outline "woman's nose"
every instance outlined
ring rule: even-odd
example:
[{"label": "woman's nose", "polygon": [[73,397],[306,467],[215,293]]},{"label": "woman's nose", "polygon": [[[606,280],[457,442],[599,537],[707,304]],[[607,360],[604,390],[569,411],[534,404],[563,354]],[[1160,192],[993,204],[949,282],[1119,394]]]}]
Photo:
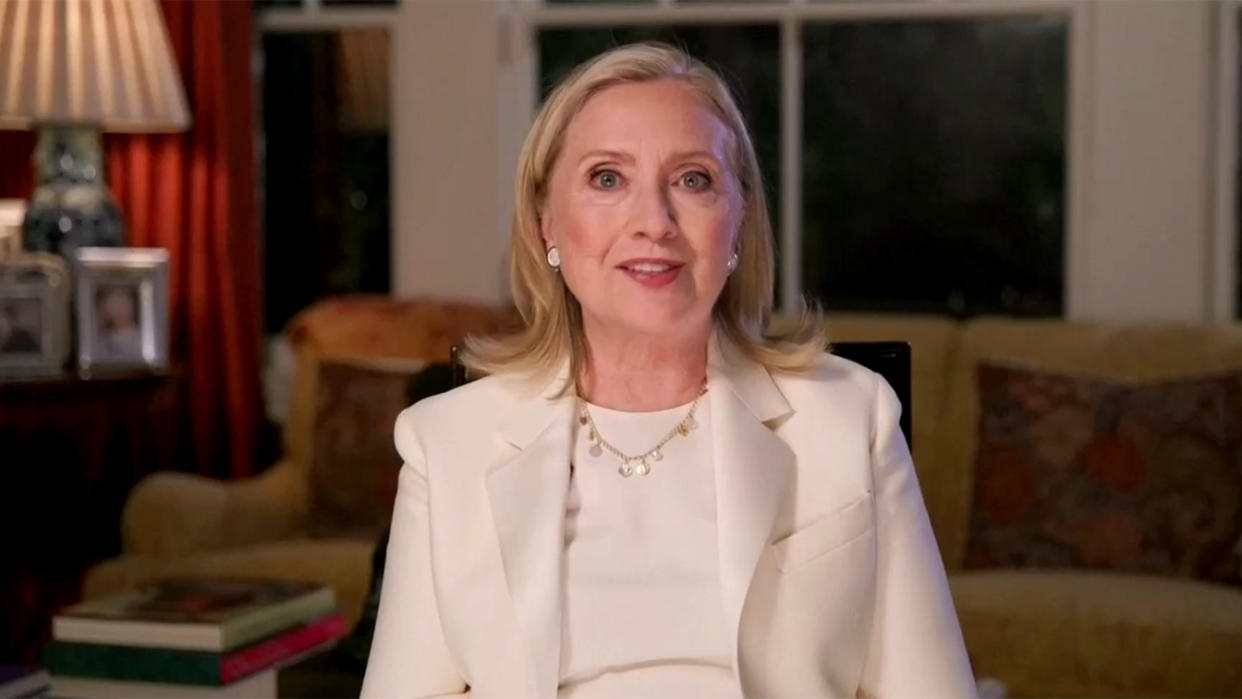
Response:
[{"label": "woman's nose", "polygon": [[631,226],[631,235],[647,237],[653,240],[661,240],[675,235],[677,226],[676,215],[667,190],[661,181],[636,188],[635,195],[632,199]]}]

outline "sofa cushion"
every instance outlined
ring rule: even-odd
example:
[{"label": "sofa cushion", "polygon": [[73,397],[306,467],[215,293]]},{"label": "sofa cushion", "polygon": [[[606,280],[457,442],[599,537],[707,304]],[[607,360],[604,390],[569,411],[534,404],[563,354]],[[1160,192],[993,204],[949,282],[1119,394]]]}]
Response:
[{"label": "sofa cushion", "polygon": [[984,571],[951,575],[950,586],[975,674],[999,678],[1015,696],[1242,696],[1242,664],[1238,663],[1238,649],[1242,647],[1242,590],[1194,581],[1125,574],[1059,571]]},{"label": "sofa cushion", "polygon": [[1196,326],[1180,324],[1116,325],[1072,323],[1056,319],[1026,320],[983,318],[965,324],[952,366],[945,410],[938,431],[936,462],[952,485],[945,488],[949,514],[960,518],[958,525],[937,531],[948,568],[960,568],[964,556],[974,490],[973,469],[976,461],[980,421],[976,373],[979,362],[990,361],[1040,368],[1051,372],[1080,373],[1118,381],[1166,381],[1183,377],[1242,370],[1242,326]]},{"label": "sofa cushion", "polygon": [[1168,576],[1188,576],[1221,583],[1242,584],[1235,544],[1242,539],[1242,372],[1151,383],[1116,382],[1080,375],[1048,372],[985,362],[977,366],[980,422],[971,531],[965,561],[965,568],[1088,568],[1125,570]]},{"label": "sofa cushion", "polygon": [[319,362],[332,359],[368,362],[379,360],[420,360],[430,362],[448,362],[452,345],[459,345],[469,333],[497,331],[512,321],[512,311],[494,306],[423,299],[397,299],[382,295],[342,295],[323,300],[302,311],[289,323],[286,332],[297,356],[297,361],[288,420],[283,436],[285,456],[299,468],[308,469],[313,445],[314,411]]}]

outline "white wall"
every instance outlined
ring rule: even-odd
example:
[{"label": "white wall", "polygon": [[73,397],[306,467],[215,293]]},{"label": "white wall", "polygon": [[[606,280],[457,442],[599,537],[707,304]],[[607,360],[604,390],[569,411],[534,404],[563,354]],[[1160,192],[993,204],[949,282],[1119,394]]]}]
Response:
[{"label": "white wall", "polygon": [[497,302],[506,296],[501,281],[503,246],[497,231],[496,160],[498,138],[496,116],[500,24],[497,4],[481,0],[410,0],[402,4],[395,26],[396,38],[393,44],[393,207],[394,235],[392,260],[394,293],[401,297],[422,296]]},{"label": "white wall", "polygon": [[1211,243],[1212,239],[1213,143],[1215,44],[1214,8],[1211,3],[1177,0],[1133,2],[1129,0],[1089,3],[1084,14],[1089,48],[1076,74],[1086,81],[1075,127],[1082,142],[1079,184],[1071,191],[1074,234],[1067,241],[1067,315],[1080,320],[1116,320],[1171,319],[1206,321],[1212,317]]}]

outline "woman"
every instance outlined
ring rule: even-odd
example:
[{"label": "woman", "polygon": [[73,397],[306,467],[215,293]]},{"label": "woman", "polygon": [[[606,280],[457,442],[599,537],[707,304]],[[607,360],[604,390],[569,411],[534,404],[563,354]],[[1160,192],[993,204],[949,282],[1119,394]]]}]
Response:
[{"label": "woman", "polygon": [[397,420],[395,439],[403,460],[375,639],[363,688],[364,697],[473,693],[485,696],[969,696],[974,688],[945,577],[898,422],[899,402],[883,379],[856,364],[824,354],[819,319],[810,314],[784,336],[764,335],[772,303],[773,256],[771,234],[754,150],[738,109],[719,78],[701,63],[666,45],[619,47],[581,67],[551,94],[533,125],[521,155],[510,257],[513,296],[526,323],[520,333],[472,342],[469,364],[488,377],[410,407]]}]

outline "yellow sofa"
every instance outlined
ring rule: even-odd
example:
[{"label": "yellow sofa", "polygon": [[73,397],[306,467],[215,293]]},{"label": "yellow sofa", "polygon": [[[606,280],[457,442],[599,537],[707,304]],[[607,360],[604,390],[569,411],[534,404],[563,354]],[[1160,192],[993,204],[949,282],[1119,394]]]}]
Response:
[{"label": "yellow sofa", "polygon": [[1000,679],[1015,696],[1242,696],[1242,588],[1175,578],[1080,570],[964,570],[971,515],[974,465],[979,439],[979,400],[974,371],[981,360],[1125,381],[1151,381],[1242,370],[1242,328],[1164,324],[1130,325],[1078,324],[1060,321],[983,318],[961,323],[942,318],[847,316],[829,318],[830,337],[837,341],[906,338],[913,346],[913,449],[920,482],[950,579],[955,603],[976,675]]},{"label": "yellow sofa", "polygon": [[[291,321],[285,332],[297,356],[289,412],[282,436],[283,458],[255,477],[223,482],[190,474],[166,472],[152,474],[138,483],[128,496],[122,515],[122,556],[95,565],[86,575],[82,592],[87,599],[129,589],[151,580],[173,575],[233,575],[330,582],[350,628],[357,622],[367,596],[376,537],[349,533],[325,537],[312,522],[312,455],[321,366],[333,361],[383,370],[417,368],[429,362],[446,362],[451,348],[470,332],[499,328],[512,320],[509,312],[479,305],[428,300],[394,300],[384,296],[357,295],[332,298],[306,309]],[[382,439],[390,440],[391,425],[375,425]]]},{"label": "yellow sofa", "polygon": [[[923,491],[950,578],[953,594],[976,675],[1000,679],[1014,696],[1242,696],[1242,588],[1184,579],[1078,570],[964,570],[971,514],[980,407],[973,374],[979,360],[993,360],[1112,378],[1153,380],[1217,371],[1242,371],[1242,329],[1169,325],[1114,326],[988,318],[963,323],[939,317],[833,315],[827,320],[831,338],[837,341],[906,340],[913,346],[913,449]],[[394,321],[389,302],[377,302],[364,312],[337,313],[330,302],[308,312],[313,331],[294,338],[299,354],[293,415],[285,433],[286,460],[254,479],[225,484],[177,474],[152,475],[134,490],[123,514],[124,555],[90,570],[85,587],[86,596],[100,595],[169,573],[212,572],[330,580],[351,622],[358,617],[368,585],[372,539],[309,539],[306,518],[306,466],[310,422],[303,409],[314,404],[314,367],[324,356],[342,352],[353,357],[425,357],[430,349],[411,326],[395,337],[361,343],[328,339],[345,336],[381,337]]]}]

